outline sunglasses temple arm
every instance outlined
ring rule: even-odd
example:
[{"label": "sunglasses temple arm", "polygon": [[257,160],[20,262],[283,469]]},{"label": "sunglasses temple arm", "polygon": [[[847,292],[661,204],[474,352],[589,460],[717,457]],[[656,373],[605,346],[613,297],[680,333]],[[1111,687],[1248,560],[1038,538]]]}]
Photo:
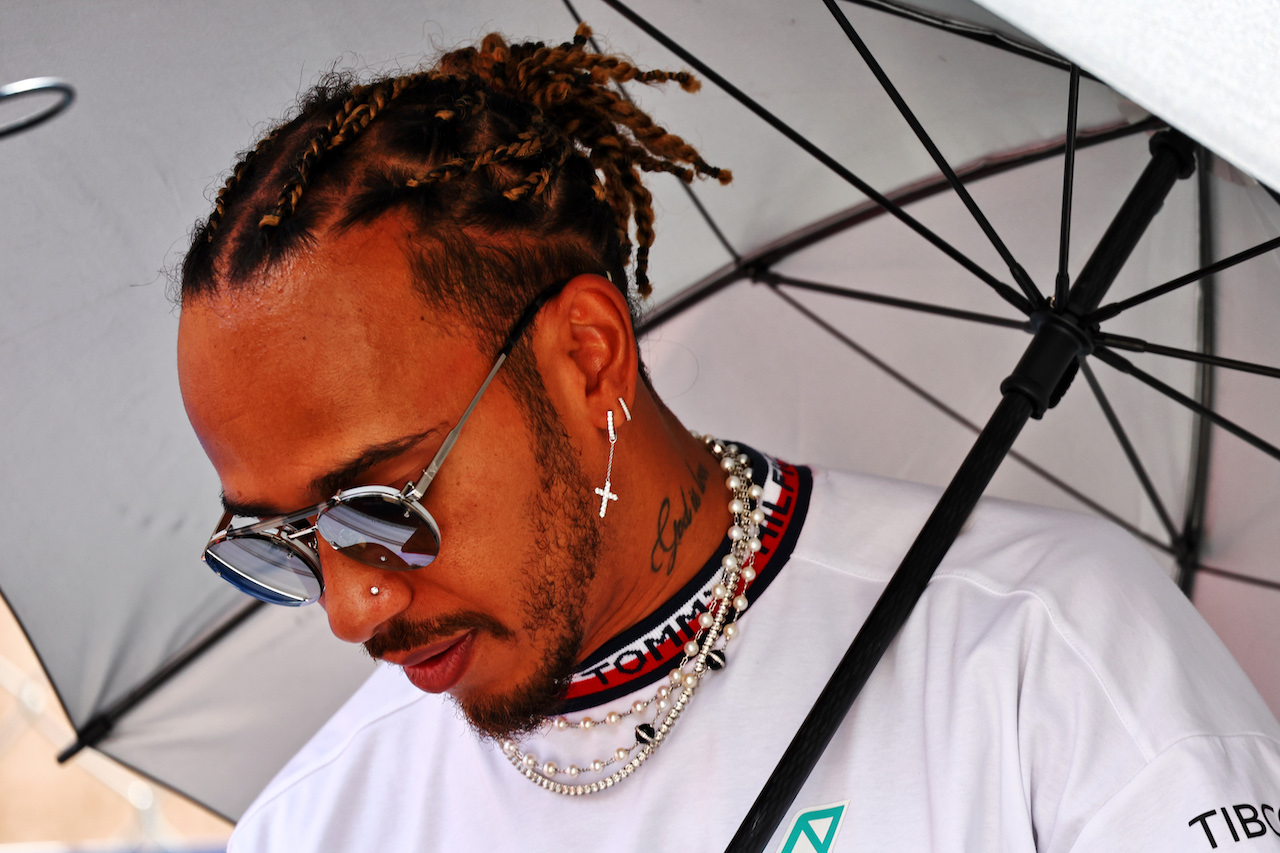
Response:
[{"label": "sunglasses temple arm", "polygon": [[[209,542],[211,543],[214,538],[220,533],[228,528],[235,515],[229,511],[224,512],[210,537]],[[205,549],[206,552],[209,546],[207,543]]]},{"label": "sunglasses temple arm", "polygon": [[511,329],[490,372],[456,425],[446,437],[441,447],[410,493],[415,500],[421,498],[451,450],[463,426],[503,363],[513,350],[517,342],[546,303],[561,293],[572,279],[565,278],[557,281],[536,296],[525,309]]},{"label": "sunglasses temple arm", "polygon": [[420,498],[424,493],[448,455],[455,443],[463,426],[507,358],[507,353],[503,352],[498,357],[488,375],[453,429],[449,432],[437,453],[414,486],[412,493],[415,499]]},{"label": "sunglasses temple arm", "polygon": [[229,527],[230,523],[234,517],[234,514],[229,511],[224,511],[224,512],[209,539],[211,539],[221,532]]}]

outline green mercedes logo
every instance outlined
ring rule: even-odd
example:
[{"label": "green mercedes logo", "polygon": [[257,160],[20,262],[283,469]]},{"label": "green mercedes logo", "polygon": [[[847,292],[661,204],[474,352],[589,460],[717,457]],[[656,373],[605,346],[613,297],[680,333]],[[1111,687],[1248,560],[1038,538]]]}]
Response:
[{"label": "green mercedes logo", "polygon": [[839,826],[848,801],[825,805],[800,812],[794,819],[786,839],[778,853],[829,853],[836,838]]}]

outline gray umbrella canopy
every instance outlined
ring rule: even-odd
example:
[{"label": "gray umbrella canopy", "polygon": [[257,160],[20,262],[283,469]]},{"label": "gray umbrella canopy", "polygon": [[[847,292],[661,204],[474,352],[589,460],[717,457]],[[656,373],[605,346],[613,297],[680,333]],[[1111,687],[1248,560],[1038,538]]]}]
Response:
[{"label": "gray umbrella canopy", "polygon": [[[514,37],[563,42],[577,22],[561,0],[410,2],[171,3],[152,0],[96,4],[32,1],[9,5],[0,39],[0,81],[54,73],[79,87],[78,103],[58,120],[0,143],[0,237],[6,262],[0,288],[0,423],[5,439],[0,466],[0,588],[30,636],[74,724],[104,751],[233,817],[372,669],[368,658],[330,638],[320,609],[251,608],[197,559],[218,515],[217,482],[181,411],[172,351],[177,326],[165,276],[236,152],[337,57],[341,66],[391,71],[497,28]],[[999,395],[998,387],[1027,341],[1022,331],[809,291],[783,280],[853,288],[1020,321],[1024,320],[976,276],[891,216],[875,215],[868,197],[716,86],[696,94],[636,89],[631,96],[736,176],[731,187],[684,187],[662,176],[652,181],[658,208],[654,308],[644,346],[659,391],[691,428],[731,435],[787,457],[935,483],[946,482]],[[1111,297],[1121,299],[1280,234],[1280,206],[1255,179],[1280,187],[1280,111],[1266,94],[1280,90],[1280,19],[1268,3],[1216,3],[1233,18],[1209,26],[1216,4],[1084,3],[890,2],[839,4],[1032,279],[1050,291],[1057,267],[1069,56],[1098,78],[1082,79],[1070,272],[1078,271],[1146,162],[1151,111],[1217,151],[1209,180],[1180,182],[1117,282]],[[1157,510],[1083,378],[1055,411],[1025,432],[990,490],[1001,496],[1108,514],[1147,539],[1175,577],[1183,574],[1169,544],[1201,501],[1205,521],[1193,598],[1277,710],[1280,682],[1272,662],[1279,643],[1280,463],[1215,428],[1205,488],[1195,486],[1198,418],[1150,389],[1099,365],[1095,379],[1145,464]],[[938,170],[820,2],[636,0],[641,14],[860,179],[907,204],[909,213],[983,269],[1008,280],[1000,258],[953,193],[941,192]],[[1197,284],[1119,315],[1106,330],[1184,349],[1201,349],[1210,326],[1223,356],[1280,365],[1276,252],[1218,274],[1211,325]],[[1280,383],[1217,369],[1213,406],[1270,442],[1279,442]],[[650,67],[685,67],[672,52],[600,0],[575,2],[606,46]],[[1132,361],[1189,397],[1203,394],[1203,379],[1189,362],[1133,354]],[[108,731],[93,722],[128,707]]]}]

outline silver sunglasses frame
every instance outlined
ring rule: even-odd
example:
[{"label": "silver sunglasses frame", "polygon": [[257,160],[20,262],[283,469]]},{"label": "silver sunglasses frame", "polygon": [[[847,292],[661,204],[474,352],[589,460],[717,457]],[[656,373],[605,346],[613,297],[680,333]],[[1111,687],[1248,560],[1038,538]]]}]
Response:
[{"label": "silver sunglasses frame", "polygon": [[[342,503],[362,497],[375,496],[392,499],[411,510],[428,524],[438,544],[442,544],[441,532],[435,520],[420,502],[455,444],[464,425],[520,338],[545,304],[561,292],[571,279],[563,279],[554,283],[536,296],[526,307],[510,331],[491,369],[459,419],[419,478],[406,484],[402,489],[379,485],[361,486],[341,490],[329,499],[307,508],[236,527],[230,525],[235,516],[229,511],[224,513],[202,554],[203,561],[225,581],[224,571],[229,571],[248,582],[288,601],[273,603],[297,606],[313,603],[325,589],[317,549],[308,544],[304,538],[316,533],[320,514]],[[277,589],[257,578],[240,571],[210,551],[214,546],[228,539],[245,537],[264,538],[297,554],[305,563],[317,580],[320,592],[314,597],[304,598]],[[317,515],[317,522],[303,529],[290,529],[291,523]],[[381,567],[390,570],[407,571],[418,567]],[[233,586],[252,596],[245,588],[229,580]]]}]

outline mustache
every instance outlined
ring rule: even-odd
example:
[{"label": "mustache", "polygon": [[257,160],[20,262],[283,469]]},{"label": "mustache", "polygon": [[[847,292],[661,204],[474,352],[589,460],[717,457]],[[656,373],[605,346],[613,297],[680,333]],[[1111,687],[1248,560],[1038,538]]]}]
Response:
[{"label": "mustache", "polygon": [[424,620],[413,620],[402,617],[394,617],[381,632],[364,643],[364,649],[373,659],[380,659],[391,653],[407,652],[419,647],[432,644],[456,635],[462,631],[479,629],[501,640],[514,639],[514,632],[490,615],[474,611],[462,611],[434,619]]}]

